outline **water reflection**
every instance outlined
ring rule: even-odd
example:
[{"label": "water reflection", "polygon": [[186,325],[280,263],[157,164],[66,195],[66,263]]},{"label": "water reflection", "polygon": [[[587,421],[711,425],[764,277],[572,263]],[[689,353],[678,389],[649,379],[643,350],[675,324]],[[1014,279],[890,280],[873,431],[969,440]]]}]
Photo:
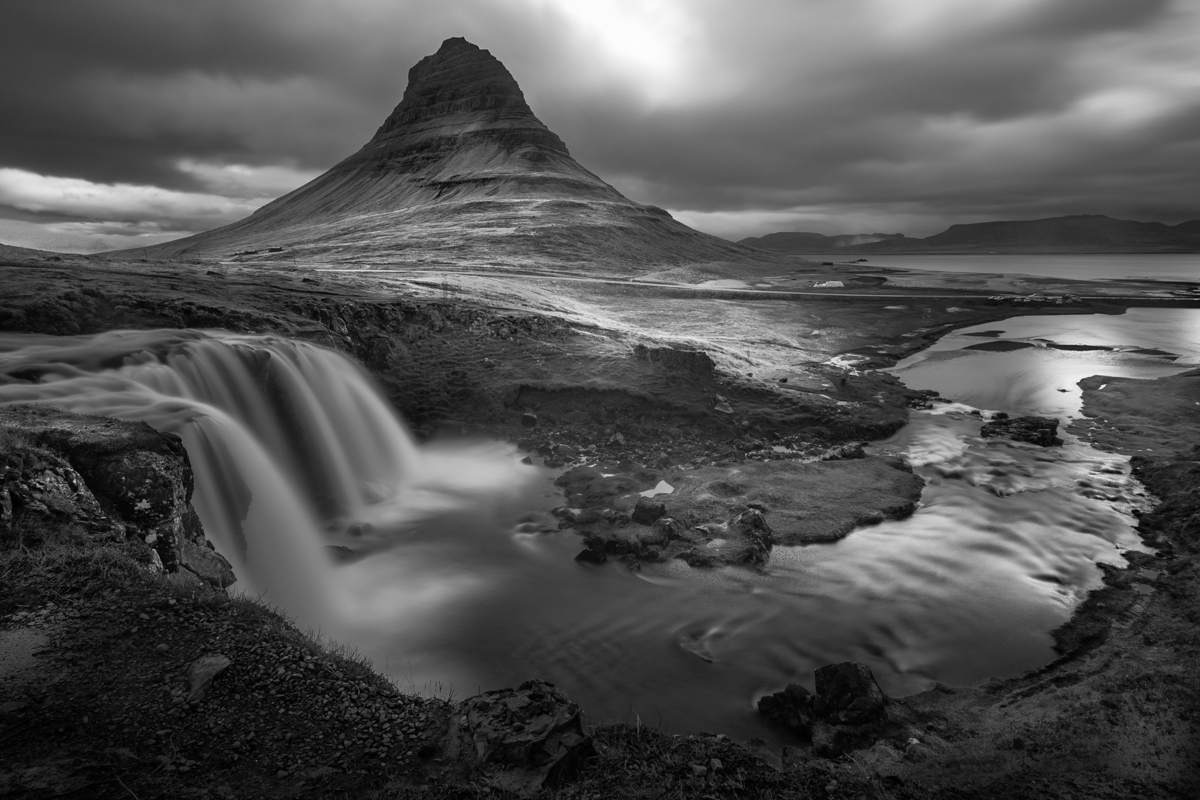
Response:
[{"label": "water reflection", "polygon": [[[912,388],[937,390],[944,396],[981,409],[1005,410],[1017,414],[1036,414],[1066,418],[1079,416],[1082,395],[1077,381],[1093,375],[1151,379],[1177,373],[1200,363],[1200,311],[1185,309],[1131,309],[1123,315],[1029,316],[964,328],[945,336],[930,348],[899,363],[894,370]],[[968,349],[986,341],[1030,344],[1029,348],[1004,352],[991,352]],[[1087,350],[1058,350],[1052,345],[1089,346],[1109,349]],[[991,333],[987,338],[972,334]]]}]

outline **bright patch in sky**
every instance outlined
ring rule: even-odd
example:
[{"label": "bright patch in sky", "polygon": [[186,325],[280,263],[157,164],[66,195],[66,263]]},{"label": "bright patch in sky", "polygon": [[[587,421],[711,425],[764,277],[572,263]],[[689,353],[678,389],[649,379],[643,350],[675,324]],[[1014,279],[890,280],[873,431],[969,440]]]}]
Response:
[{"label": "bright patch in sky", "polygon": [[605,79],[617,76],[653,106],[683,104],[720,87],[715,75],[701,69],[700,59],[706,56],[711,59],[715,53],[704,45],[705,32],[701,22],[684,3],[658,0],[528,0],[536,10],[556,15],[567,23],[568,33],[581,42],[575,52],[597,62],[591,66]]}]

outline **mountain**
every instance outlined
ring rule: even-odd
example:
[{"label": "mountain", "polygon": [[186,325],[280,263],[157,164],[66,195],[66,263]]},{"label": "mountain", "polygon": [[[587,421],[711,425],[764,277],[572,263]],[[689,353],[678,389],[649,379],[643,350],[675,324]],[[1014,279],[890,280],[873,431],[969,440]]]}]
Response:
[{"label": "mountain", "polygon": [[864,234],[843,234],[830,236],[809,232],[777,232],[758,237],[750,237],[742,239],[737,243],[768,251],[792,254],[822,254],[848,246],[895,239],[905,239],[903,234],[884,234],[880,233]]},{"label": "mountain", "polygon": [[1173,253],[1200,253],[1200,221],[1192,221],[1173,226],[1158,223],[1114,219],[1101,215],[1073,215],[1038,220],[1004,221],[954,225],[941,233],[925,238],[906,238],[849,246],[839,250],[839,254],[989,254],[1034,254]]},{"label": "mountain", "polygon": [[74,259],[81,256],[71,253],[67,254],[28,248],[0,243],[0,262],[10,261],[23,264],[36,260],[44,261],[48,260],[61,261],[65,258]]},{"label": "mountain", "polygon": [[514,78],[496,57],[461,38],[452,38],[410,70],[402,100],[367,144],[314,180],[268,204],[245,219],[218,229],[145,249],[154,257],[225,257],[243,251],[260,251],[255,257],[383,264],[388,263],[477,266],[602,262],[626,271],[687,263],[763,260],[766,254],[687,228],[661,209],[632,202],[577,162],[562,141],[533,114]]}]

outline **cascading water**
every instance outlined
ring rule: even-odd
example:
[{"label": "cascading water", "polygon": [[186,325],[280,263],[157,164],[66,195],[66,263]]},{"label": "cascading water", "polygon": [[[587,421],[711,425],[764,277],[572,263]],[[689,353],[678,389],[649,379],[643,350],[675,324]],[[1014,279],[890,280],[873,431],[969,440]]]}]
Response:
[{"label": "cascading water", "polygon": [[[493,493],[518,487],[529,479],[516,471],[512,456],[491,448],[465,453],[439,452],[442,469],[423,474],[422,459],[403,423],[359,367],[333,351],[287,339],[192,331],[109,332],[93,337],[7,336],[0,340],[0,374],[24,381],[0,386],[0,403],[47,402],[72,411],[141,421],[182,437],[196,476],[195,506],[210,540],[233,564],[242,590],[261,594],[309,626],[340,629],[357,615],[347,590],[335,580],[326,547],[352,534],[376,546],[429,513],[461,505],[463,494]],[[445,467],[446,459],[457,466],[472,465],[468,472]],[[490,472],[491,489],[479,480],[481,472]]]}]

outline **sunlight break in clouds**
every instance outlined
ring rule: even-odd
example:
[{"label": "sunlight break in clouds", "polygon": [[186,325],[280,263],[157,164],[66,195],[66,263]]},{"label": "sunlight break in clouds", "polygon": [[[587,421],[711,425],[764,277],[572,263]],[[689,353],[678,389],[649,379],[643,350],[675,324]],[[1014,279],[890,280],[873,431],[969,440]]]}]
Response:
[{"label": "sunlight break in clouds", "polygon": [[594,81],[604,83],[616,78],[652,107],[675,106],[706,99],[728,88],[709,62],[719,58],[719,51],[711,46],[703,22],[686,3],[670,0],[524,0],[534,11],[555,16],[566,27],[564,33],[579,42],[572,50],[580,60],[578,68]]}]

